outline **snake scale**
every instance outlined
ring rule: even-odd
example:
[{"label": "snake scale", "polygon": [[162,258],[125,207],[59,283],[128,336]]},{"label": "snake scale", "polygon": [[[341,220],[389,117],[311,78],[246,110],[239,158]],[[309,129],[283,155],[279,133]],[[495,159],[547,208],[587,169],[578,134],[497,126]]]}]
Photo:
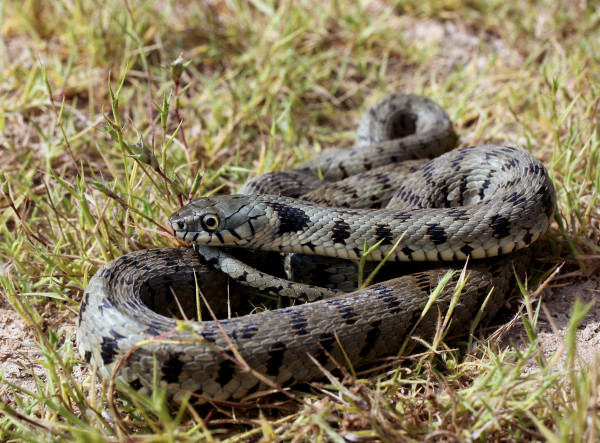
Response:
[{"label": "snake scale", "polygon": [[[496,314],[514,280],[514,272],[523,273],[528,263],[521,253],[547,231],[555,206],[555,190],[544,166],[528,152],[510,147],[487,145],[451,150],[456,142],[449,117],[433,101],[414,95],[396,94],[382,99],[363,114],[354,149],[325,152],[291,172],[269,174],[247,182],[239,195],[200,198],[175,212],[168,221],[176,236],[196,247],[155,249],[134,252],[107,263],[88,283],[81,306],[77,338],[79,351],[85,361],[105,378],[116,376],[119,384],[147,392],[157,385],[167,388],[170,399],[179,402],[191,395],[191,401],[199,403],[215,400],[241,400],[256,391],[314,380],[323,377],[322,367],[334,370],[336,362],[360,365],[379,357],[397,354],[407,334],[428,338],[434,333],[439,313],[447,309],[459,278],[456,272],[435,302],[435,308],[422,315],[431,293],[448,270],[462,268],[468,256],[469,278],[453,314],[453,326],[464,330],[492,290],[483,317]],[[366,246],[372,248],[366,260],[377,262],[387,255],[390,262],[425,261],[434,263],[430,268],[343,293],[269,275],[269,262],[259,272],[230,253],[236,248],[314,255],[357,261]],[[225,299],[243,286],[314,302],[215,321],[204,309],[204,321],[179,322],[166,314],[180,311],[196,312],[197,289],[205,295],[209,306],[226,311]]]}]

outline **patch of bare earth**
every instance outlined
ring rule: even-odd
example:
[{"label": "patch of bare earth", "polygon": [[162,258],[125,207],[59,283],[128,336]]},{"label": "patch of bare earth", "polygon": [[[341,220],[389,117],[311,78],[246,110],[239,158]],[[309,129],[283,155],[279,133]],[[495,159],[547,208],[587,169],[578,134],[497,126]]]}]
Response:
[{"label": "patch of bare earth", "polygon": [[[40,352],[35,331],[16,311],[4,294],[0,294],[0,371],[2,383],[0,385],[0,400],[11,403],[14,399],[12,385],[18,386],[20,389],[35,393],[39,391],[36,379],[44,383],[47,378],[46,369],[42,364],[44,356]],[[73,316],[63,311],[59,311],[53,303],[42,305],[39,310],[43,319],[40,323],[40,327],[57,331],[66,329],[67,335],[59,334],[63,337],[70,337],[71,343],[75,347],[75,320]],[[75,365],[71,376],[82,384],[86,375],[83,365]]]},{"label": "patch of bare earth", "polygon": [[[591,308],[578,327],[576,334],[577,354],[580,360],[580,364],[594,365],[600,362],[600,304],[595,301],[600,295],[600,278],[592,277],[561,286],[546,289],[542,298],[543,308],[541,312],[537,330],[539,345],[545,359],[549,360],[556,351],[560,350],[561,354],[556,363],[556,369],[562,368],[566,360],[566,353],[563,345],[565,340],[571,319],[571,313],[576,300],[581,300],[584,304],[592,303]],[[518,347],[524,348],[527,341],[527,336],[522,323],[517,322],[503,338],[503,345],[509,345],[511,341]],[[524,368],[524,373],[532,372],[538,369],[537,361],[531,360]]]},{"label": "patch of bare earth", "polygon": [[36,360],[41,359],[41,354],[35,346],[35,336],[32,328],[28,326],[4,297],[0,297],[0,364],[3,382],[0,386],[0,398],[5,399],[10,397],[10,387],[6,382],[12,383],[34,392],[36,391],[33,374],[44,379],[44,370]]}]

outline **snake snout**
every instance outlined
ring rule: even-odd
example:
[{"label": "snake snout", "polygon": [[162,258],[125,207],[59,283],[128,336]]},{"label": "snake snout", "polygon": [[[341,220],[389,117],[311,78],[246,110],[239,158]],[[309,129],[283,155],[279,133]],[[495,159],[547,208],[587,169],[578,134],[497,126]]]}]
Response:
[{"label": "snake snout", "polygon": [[175,212],[169,217],[168,222],[174,235],[179,238],[186,240],[186,236],[189,232],[194,230],[196,215],[186,207],[184,207],[179,210]]}]

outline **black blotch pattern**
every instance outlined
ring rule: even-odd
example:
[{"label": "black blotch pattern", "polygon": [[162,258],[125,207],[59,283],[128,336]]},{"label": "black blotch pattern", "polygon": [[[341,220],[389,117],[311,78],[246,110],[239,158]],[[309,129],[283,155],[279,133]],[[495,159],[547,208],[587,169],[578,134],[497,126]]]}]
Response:
[{"label": "black blotch pattern", "polygon": [[344,306],[339,309],[339,312],[341,316],[344,320],[346,324],[351,325],[357,322],[358,316],[351,306]]},{"label": "black blotch pattern", "polygon": [[342,173],[342,178],[347,178],[349,175],[343,164],[341,164],[340,163],[339,168]]},{"label": "black blotch pattern", "polygon": [[290,232],[297,232],[307,227],[310,220],[309,216],[301,209],[284,204],[273,202],[267,204],[277,213],[279,220],[279,227],[278,234],[282,234]]},{"label": "black blotch pattern", "polygon": [[555,204],[553,196],[553,192],[545,185],[540,187],[537,193],[542,199],[542,203],[545,208],[545,213],[547,217],[551,217],[554,212]]},{"label": "black blotch pattern", "polygon": [[516,192],[513,193],[509,195],[508,195],[503,198],[503,201],[510,203],[511,203],[515,206],[521,205],[525,203],[527,199],[525,195],[520,194]]},{"label": "black blotch pattern", "polygon": [[134,390],[139,391],[143,386],[139,378],[136,378],[136,379],[130,382],[129,383],[129,384]]},{"label": "black blotch pattern", "polygon": [[415,273],[413,276],[415,279],[417,287],[422,291],[427,294],[431,293],[433,289],[431,283],[431,281],[427,274],[421,273]]},{"label": "black blotch pattern", "polygon": [[379,328],[382,322],[381,320],[375,320],[370,324],[370,328],[365,339],[365,343],[359,352],[359,356],[363,358],[367,356],[369,352],[373,349],[381,332]]},{"label": "black blotch pattern", "polygon": [[345,245],[345,240],[351,236],[350,227],[345,221],[340,220],[336,220],[332,229],[332,238],[335,243],[340,243]]},{"label": "black blotch pattern", "polygon": [[387,304],[388,309],[390,313],[395,314],[401,312],[400,304],[401,304],[400,300],[395,296],[392,288],[388,286],[376,285],[375,288],[381,301]]},{"label": "black blotch pattern", "polygon": [[102,338],[102,343],[100,344],[101,352],[100,354],[103,361],[104,365],[108,365],[112,363],[115,357],[119,352],[118,341],[125,337],[113,330],[112,330]]},{"label": "black blotch pattern", "polygon": [[497,214],[491,217],[490,227],[492,228],[494,237],[499,239],[504,238],[510,235],[511,223],[507,217]]},{"label": "black blotch pattern", "polygon": [[412,253],[414,251],[407,246],[405,246],[401,251],[404,255],[410,258]]},{"label": "black blotch pattern", "polygon": [[247,391],[245,395],[250,395],[258,391],[260,386],[260,382],[257,380],[255,384],[250,388]]},{"label": "black blotch pattern", "polygon": [[205,330],[201,332],[202,337],[207,341],[211,343],[215,343],[216,342],[215,333],[214,331],[209,330]]},{"label": "black blotch pattern", "polygon": [[319,336],[318,344],[320,348],[314,357],[321,365],[325,366],[329,358],[327,354],[331,352],[335,343],[335,336],[330,333],[324,333]]},{"label": "black blotch pattern", "polygon": [[[215,380],[219,385],[223,386],[227,384],[232,378],[235,372],[236,367],[235,363],[228,359],[222,361],[219,368],[216,379]],[[230,351],[226,351],[227,353],[231,355]]]},{"label": "black blotch pattern", "polygon": [[105,298],[104,298],[101,303],[101,304],[98,305],[98,309],[100,313],[100,315],[103,315],[104,313],[104,309],[110,310],[114,308],[114,304],[111,299]]},{"label": "black blotch pattern", "polygon": [[393,218],[401,223],[403,223],[410,219],[411,217],[411,215],[407,212],[399,212],[401,213],[396,213],[392,215]]},{"label": "black blotch pattern", "polygon": [[248,325],[242,332],[240,338],[249,340],[253,338],[254,336],[258,331],[258,329],[256,325]]},{"label": "black blotch pattern", "polygon": [[377,242],[381,241],[381,245],[391,244],[393,238],[390,227],[385,225],[379,224],[376,225],[376,230],[375,235],[376,233],[375,241]]},{"label": "black blotch pattern", "polygon": [[427,234],[430,238],[433,243],[437,245],[445,243],[447,240],[447,236],[444,228],[434,223],[426,224],[427,228]]},{"label": "black blotch pattern", "polygon": [[310,250],[314,252],[315,250],[315,245],[311,242],[309,241],[301,245],[303,246],[307,246]]},{"label": "black blotch pattern", "polygon": [[164,361],[161,368],[163,375],[163,379],[168,383],[179,383],[179,377],[183,368],[183,362],[178,358],[184,354],[180,352],[175,352],[177,353],[171,355],[168,360]]},{"label": "black blotch pattern", "polygon": [[81,302],[79,314],[78,318],[78,322],[81,323],[83,316],[85,313],[89,300],[89,296],[90,294],[86,292],[83,297]]},{"label": "black blotch pattern", "polygon": [[470,256],[474,248],[473,248],[467,244],[464,244],[459,250],[467,256]]},{"label": "black blotch pattern", "polygon": [[269,354],[269,358],[266,364],[266,374],[271,376],[275,376],[279,373],[284,357],[287,347],[284,343],[280,342],[276,342],[271,346]]},{"label": "black blotch pattern", "polygon": [[295,335],[300,335],[300,336],[308,334],[307,327],[307,320],[300,312],[292,314],[292,318],[290,321],[290,325],[292,329],[295,333]]},{"label": "black blotch pattern", "polygon": [[453,209],[449,211],[448,210],[448,215],[453,218],[454,221],[467,221],[469,220],[469,216],[467,211],[462,209]]}]

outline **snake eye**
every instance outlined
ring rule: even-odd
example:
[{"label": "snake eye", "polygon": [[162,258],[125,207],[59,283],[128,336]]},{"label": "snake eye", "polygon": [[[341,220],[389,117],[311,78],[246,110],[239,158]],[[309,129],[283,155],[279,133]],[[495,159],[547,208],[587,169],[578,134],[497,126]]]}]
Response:
[{"label": "snake eye", "polygon": [[219,225],[220,220],[219,219],[217,215],[212,214],[208,214],[203,217],[201,221],[202,227],[207,231],[212,231],[216,229]]}]

